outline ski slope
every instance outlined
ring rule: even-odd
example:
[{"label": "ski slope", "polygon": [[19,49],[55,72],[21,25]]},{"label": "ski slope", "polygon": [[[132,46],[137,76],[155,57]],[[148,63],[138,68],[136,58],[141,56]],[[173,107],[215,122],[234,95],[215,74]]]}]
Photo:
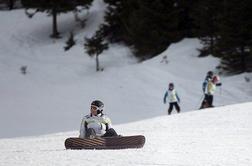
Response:
[{"label": "ski slope", "polygon": [[[166,115],[168,105],[163,105],[163,96],[169,82],[174,82],[181,100],[181,108],[183,113],[199,108],[203,95],[201,88],[207,70],[214,70],[219,63],[219,59],[211,57],[198,58],[198,49],[202,47],[198,39],[186,39],[171,45],[161,54],[153,58],[140,63],[134,58],[130,49],[121,44],[112,44],[100,57],[100,63],[104,72],[95,72],[95,59],[88,56],[84,51],[83,42],[84,37],[91,36],[102,22],[106,5],[100,0],[95,0],[87,15],[83,12],[83,17],[87,18],[87,26],[83,29],[75,22],[73,13],[61,14],[58,18],[58,25],[62,38],[57,40],[50,39],[51,29],[51,18],[44,13],[38,13],[31,20],[26,16],[23,10],[5,11],[0,11],[0,72],[0,138],[40,135],[58,132],[71,131],[78,129],[83,116],[89,112],[90,103],[97,98],[105,103],[105,111],[111,118],[114,124],[122,124]],[[245,77],[252,79],[252,74],[246,73],[230,77],[221,77],[223,86],[217,90],[214,100],[216,106],[252,101],[252,83],[245,81]],[[67,52],[63,49],[70,31],[74,32],[77,45]],[[23,66],[27,66],[27,74],[23,75],[19,69]],[[167,56],[168,63],[161,63],[163,56]]]},{"label": "ski slope", "polygon": [[81,165],[124,166],[147,166],[145,165],[156,166],[164,165],[167,166],[214,166],[218,165],[225,166],[245,166],[252,165],[251,155],[252,153],[252,125],[251,121],[252,115],[252,102],[239,104],[178,114],[174,114],[171,116],[162,116],[136,122],[113,126],[120,134],[127,135],[142,134],[146,136],[146,145],[141,149],[111,150],[65,150],[64,145],[64,140],[68,137],[78,135],[78,131],[52,134],[48,135],[18,138],[6,139],[0,139],[0,166],[28,166],[33,165],[40,166],[46,166],[57,165],[64,166],[73,165],[77,166]]},{"label": "ski slope", "polygon": [[[197,110],[203,97],[201,85],[207,71],[214,70],[219,63],[219,59],[210,56],[205,58],[198,58],[198,49],[203,47],[198,39],[186,39],[171,45],[161,54],[151,59],[141,62],[134,58],[130,49],[121,44],[112,44],[100,57],[100,62],[105,71],[101,72],[95,72],[95,60],[86,54],[83,47],[83,38],[91,36],[102,22],[106,6],[101,0],[95,0],[87,16],[84,11],[82,16],[88,19],[86,27],[82,29],[75,21],[72,13],[58,15],[58,26],[63,38],[56,40],[50,39],[51,27],[51,18],[42,13],[38,13],[31,20],[26,17],[23,10],[5,11],[0,11],[1,24],[0,29],[0,166],[14,166],[89,165],[128,166],[132,165],[205,166],[246,166],[251,165],[252,145],[251,141],[252,133],[251,113],[252,107],[252,84],[248,80],[252,80],[251,72],[229,77],[221,76],[222,87],[215,93],[214,104],[219,107],[211,109]],[[143,149],[111,150],[102,151],[98,150],[64,150],[64,140],[68,137],[77,136],[81,119],[89,112],[90,103],[96,99],[101,99],[105,104],[105,113],[109,115],[117,132],[123,135],[145,135],[146,143]],[[167,105],[163,105],[163,96],[169,82],[174,82],[180,97],[182,113],[177,115],[174,110],[172,116],[167,116]],[[63,49],[70,31],[74,32],[77,45],[67,52]],[[27,66],[27,74],[23,75],[19,69],[23,66]],[[160,63],[166,55],[169,63]]]}]

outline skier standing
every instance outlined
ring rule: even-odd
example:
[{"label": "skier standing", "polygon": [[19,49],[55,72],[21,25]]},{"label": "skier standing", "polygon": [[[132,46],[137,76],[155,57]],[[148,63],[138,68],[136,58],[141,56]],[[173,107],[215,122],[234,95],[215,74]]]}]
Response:
[{"label": "skier standing", "polygon": [[169,87],[167,91],[165,93],[163,100],[164,104],[166,104],[166,99],[168,96],[169,102],[168,115],[170,115],[173,109],[173,107],[174,105],[177,111],[177,113],[180,113],[180,107],[178,103],[180,102],[180,98],[179,98],[177,93],[174,87],[174,84],[173,83],[169,83]]},{"label": "skier standing", "polygon": [[215,75],[212,79],[208,81],[206,89],[205,97],[203,101],[204,104],[200,107],[202,108],[213,107],[213,96],[216,89],[216,86],[220,86],[223,84],[219,83],[220,78],[219,80],[219,76]]},{"label": "skier standing", "polygon": [[107,137],[114,136],[118,136],[116,132],[112,127],[111,121],[109,117],[104,114],[103,113],[103,109],[104,105],[103,102],[99,101],[100,100],[96,100],[91,103],[90,114],[83,117],[80,128],[80,133],[79,137],[82,138],[92,138],[96,136]]},{"label": "skier standing", "polygon": [[204,81],[202,85],[202,89],[204,94],[204,98],[201,104],[200,109],[207,107],[208,107],[207,104],[208,104],[206,99],[208,98],[206,89],[209,81],[211,80],[213,76],[213,72],[212,71],[208,71]]},{"label": "skier standing", "polygon": [[204,94],[206,94],[206,89],[208,82],[212,79],[213,75],[213,72],[212,71],[208,71],[205,79],[202,85],[202,89]]}]

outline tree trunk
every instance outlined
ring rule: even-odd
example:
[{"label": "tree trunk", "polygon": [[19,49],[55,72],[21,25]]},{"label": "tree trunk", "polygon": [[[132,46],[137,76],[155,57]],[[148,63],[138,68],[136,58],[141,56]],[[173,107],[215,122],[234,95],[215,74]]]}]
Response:
[{"label": "tree trunk", "polygon": [[53,7],[52,10],[53,24],[52,22],[53,26],[52,24],[53,32],[51,36],[53,38],[60,38],[59,33],[57,27],[57,11],[56,7]]},{"label": "tree trunk", "polygon": [[214,45],[214,39],[213,34],[211,34],[210,39],[210,54],[213,55]]},{"label": "tree trunk", "polygon": [[100,70],[99,65],[98,53],[97,55],[96,53],[96,71],[99,71]]},{"label": "tree trunk", "polygon": [[243,74],[244,71],[245,73],[247,69],[246,66],[245,58],[246,56],[245,47],[243,45],[241,48],[241,64],[242,68],[241,69]]},{"label": "tree trunk", "polygon": [[14,0],[9,0],[9,5],[8,3],[9,9],[10,10],[12,10],[14,7]]}]

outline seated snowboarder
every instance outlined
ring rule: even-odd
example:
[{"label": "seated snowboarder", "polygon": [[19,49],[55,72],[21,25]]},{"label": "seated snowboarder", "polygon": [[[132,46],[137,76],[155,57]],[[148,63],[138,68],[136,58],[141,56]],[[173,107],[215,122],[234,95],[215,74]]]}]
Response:
[{"label": "seated snowboarder", "polygon": [[219,83],[219,78],[216,74],[215,76],[213,76],[211,80],[209,80],[207,84],[205,96],[201,106],[201,110],[202,108],[213,107],[213,96],[216,89],[216,86],[220,86],[223,84]]},{"label": "seated snowboarder", "polygon": [[166,99],[168,96],[169,102],[168,116],[169,115],[170,115],[173,109],[173,107],[174,105],[177,111],[177,113],[180,113],[180,106],[177,104],[180,102],[180,98],[179,98],[177,93],[175,89],[174,90],[174,85],[173,83],[169,83],[169,87],[167,91],[165,93],[163,100],[164,104],[166,103]]},{"label": "seated snowboarder", "polygon": [[99,101],[100,100],[96,100],[91,103],[90,114],[85,116],[82,120],[80,128],[80,133],[79,137],[82,138],[93,138],[97,136],[103,137],[107,137],[118,136],[116,132],[112,127],[111,121],[110,118],[103,114],[103,109],[104,105],[103,102]]}]

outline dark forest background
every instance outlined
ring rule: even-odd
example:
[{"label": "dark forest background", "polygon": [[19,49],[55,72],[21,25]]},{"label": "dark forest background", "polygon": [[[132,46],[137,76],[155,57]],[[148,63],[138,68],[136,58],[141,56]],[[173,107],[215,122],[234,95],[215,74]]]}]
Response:
[{"label": "dark forest background", "polygon": [[[221,65],[218,67],[231,74],[235,74],[252,71],[252,0],[159,0],[103,0],[108,6],[105,16],[105,22],[95,35],[98,34],[100,39],[104,39],[110,43],[115,43],[117,42],[124,43],[133,49],[135,56],[143,60],[156,56],[167,48],[171,43],[180,41],[184,38],[199,38],[202,42],[204,46],[200,51],[199,57],[211,55],[221,58]],[[74,11],[76,6],[85,6],[88,8],[92,2],[92,0],[26,0],[0,0],[0,8],[5,4],[10,10],[15,8],[15,4],[21,4],[23,8],[36,8],[38,11],[51,13],[55,21],[55,25],[57,29],[57,13]],[[57,38],[59,34],[56,29],[52,36]],[[97,39],[97,35],[93,37]]]}]

